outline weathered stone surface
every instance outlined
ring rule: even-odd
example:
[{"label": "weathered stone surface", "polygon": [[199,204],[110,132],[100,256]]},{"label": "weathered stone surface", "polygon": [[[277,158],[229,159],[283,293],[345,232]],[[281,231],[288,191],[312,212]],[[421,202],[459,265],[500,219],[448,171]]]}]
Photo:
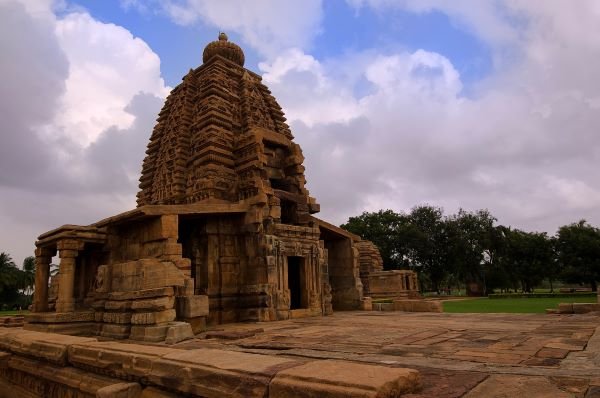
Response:
[{"label": "weathered stone surface", "polygon": [[129,324],[131,321],[132,313],[124,312],[104,312],[103,315],[103,321],[107,323]]},{"label": "weathered stone surface", "polygon": [[191,325],[185,322],[174,322],[169,325],[165,342],[167,344],[174,344],[194,337],[194,334]]},{"label": "weathered stone surface", "polygon": [[516,397],[541,398],[573,398],[573,394],[563,391],[553,384],[546,377],[537,377],[513,375],[493,375],[465,395],[464,398],[493,398]]},{"label": "weathered stone surface", "polygon": [[207,397],[262,397],[267,396],[270,381],[273,376],[283,369],[298,365],[298,361],[284,358],[238,352],[209,349],[199,349],[197,350],[177,350],[154,361],[148,380],[152,383],[175,389],[180,392],[194,394]]},{"label": "weathered stone surface", "polygon": [[170,348],[111,342],[97,342],[81,345],[75,344],[70,347],[68,353],[69,362],[75,366],[87,369],[96,369],[111,376],[123,378],[131,377],[142,378],[146,376],[150,373],[153,361],[162,356],[172,352]]},{"label": "weathered stone surface", "polygon": [[558,310],[559,313],[564,314],[568,314],[573,313],[573,303],[559,303]]},{"label": "weathered stone surface", "polygon": [[580,314],[597,311],[600,311],[600,304],[598,303],[572,303],[573,313]]},{"label": "weathered stone surface", "polygon": [[105,306],[103,307],[107,310],[112,311],[131,311],[132,301],[126,301],[108,300],[110,301],[105,301]]},{"label": "weathered stone surface", "polygon": [[398,299],[394,301],[394,311],[415,312],[443,312],[442,301],[424,300]]},{"label": "weathered stone surface", "polygon": [[98,339],[62,335],[49,333],[43,333],[31,331],[25,331],[17,329],[0,329],[0,349],[9,352],[26,356],[36,357],[60,365],[65,365],[67,360],[67,351],[69,346],[73,344],[82,343],[96,342]]},{"label": "weathered stone surface", "polygon": [[196,295],[192,296],[176,296],[176,310],[178,318],[192,318],[199,317],[208,316],[209,312],[209,305],[208,296],[204,295]]},{"label": "weathered stone surface", "polygon": [[[9,398],[22,397],[46,398],[51,397],[94,397],[104,389],[114,385],[120,386],[120,390],[123,391],[123,384],[129,384],[121,381],[70,367],[63,367],[30,358],[13,356],[0,371],[0,396]],[[127,395],[115,395],[119,397],[128,397]],[[128,396],[134,398],[135,394]]]},{"label": "weathered stone surface", "polygon": [[127,324],[114,324],[104,323],[102,326],[101,337],[107,337],[111,338],[120,339],[128,338],[131,329],[131,325]]},{"label": "weathered stone surface", "polygon": [[174,296],[174,291],[173,287],[169,286],[167,287],[162,287],[156,288],[122,292],[123,291],[115,292],[111,292],[108,297],[112,300],[136,300],[152,298],[156,297],[169,296]]},{"label": "weathered stone surface", "polygon": [[161,311],[171,309],[174,307],[175,299],[173,296],[166,296],[162,297],[148,299],[136,300],[131,303],[131,309],[135,311],[141,312],[146,311]]},{"label": "weathered stone surface", "polygon": [[154,387],[146,387],[142,392],[142,393],[139,398],[179,398],[179,395],[171,393],[158,389]]},{"label": "weathered stone surface", "polygon": [[78,311],[76,312],[70,312],[66,313],[54,312],[32,313],[25,315],[26,322],[31,323],[60,323],[83,322],[87,322],[94,321],[94,311]]},{"label": "weathered stone surface", "polygon": [[124,383],[115,384],[101,388],[96,391],[96,398],[137,398],[141,395],[142,391],[140,384],[136,383]]},{"label": "weathered stone surface", "polygon": [[175,309],[171,309],[167,310],[154,312],[148,312],[134,313],[131,318],[131,323],[135,325],[142,325],[163,324],[169,322],[174,321],[176,317],[176,313]]},{"label": "weathered stone surface", "polygon": [[364,364],[350,363],[331,360],[316,361],[281,371],[274,378],[269,389],[269,397],[277,398],[308,397],[338,398],[355,397],[391,398],[400,396],[406,393],[418,391],[420,384],[419,374],[416,370],[403,368],[389,368]]},{"label": "weathered stone surface", "polygon": [[206,331],[207,328],[206,317],[196,317],[198,318],[186,319],[182,319],[182,321],[189,323],[192,328],[193,333],[196,334]]},{"label": "weathered stone surface", "polygon": [[131,331],[129,338],[133,340],[152,342],[164,341],[167,336],[167,333],[169,328],[168,324],[158,326],[154,325],[132,326]]},{"label": "weathered stone surface", "polygon": [[177,267],[171,262],[153,258],[144,258],[139,260],[122,263],[112,264],[112,287],[114,291],[130,291],[145,290],[170,286],[184,286],[185,277]]}]

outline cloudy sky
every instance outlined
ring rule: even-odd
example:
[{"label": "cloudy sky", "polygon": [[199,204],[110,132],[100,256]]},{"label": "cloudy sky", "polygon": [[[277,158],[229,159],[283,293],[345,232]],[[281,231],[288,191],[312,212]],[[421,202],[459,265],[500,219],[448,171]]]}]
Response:
[{"label": "cloudy sky", "polygon": [[354,215],[383,208],[405,211],[423,202],[442,207],[448,212],[488,208],[504,225],[554,233],[557,227],[583,218],[600,226],[600,1],[541,0],[305,0],[301,1],[191,0],[0,0],[0,251],[9,252],[18,263],[32,253],[37,235],[66,223],[85,225],[134,207],[138,179],[146,145],[163,99],[189,69],[200,65],[203,47],[223,30],[246,51],[246,67],[261,74],[286,113],[297,142],[304,148],[308,188],[321,204],[321,217],[338,225]]}]

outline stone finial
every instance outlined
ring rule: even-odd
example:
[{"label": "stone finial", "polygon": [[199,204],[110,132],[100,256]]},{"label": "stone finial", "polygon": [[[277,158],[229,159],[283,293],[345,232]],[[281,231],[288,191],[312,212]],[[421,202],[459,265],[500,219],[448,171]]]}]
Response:
[{"label": "stone finial", "polygon": [[236,44],[228,41],[228,36],[224,32],[220,32],[217,40],[210,43],[206,46],[203,52],[203,62],[205,63],[215,56],[219,55],[243,67],[245,60],[245,56],[242,49]]}]

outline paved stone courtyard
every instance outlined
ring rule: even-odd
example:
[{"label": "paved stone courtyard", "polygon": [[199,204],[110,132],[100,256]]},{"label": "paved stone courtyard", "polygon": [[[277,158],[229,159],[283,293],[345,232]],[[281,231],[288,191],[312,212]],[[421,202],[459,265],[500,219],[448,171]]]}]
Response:
[{"label": "paved stone courtyard", "polygon": [[600,315],[490,314],[440,314],[385,312],[336,312],[333,316],[304,318],[268,323],[220,325],[192,340],[188,340],[175,346],[180,349],[215,348],[274,355],[320,359],[331,358],[417,369],[422,373],[424,389],[408,397],[558,397],[600,397]]}]

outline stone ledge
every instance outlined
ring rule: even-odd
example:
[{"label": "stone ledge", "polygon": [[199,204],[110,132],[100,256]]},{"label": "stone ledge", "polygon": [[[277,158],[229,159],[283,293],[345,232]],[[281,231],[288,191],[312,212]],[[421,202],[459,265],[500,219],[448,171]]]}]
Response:
[{"label": "stone ledge", "polygon": [[70,345],[78,343],[83,344],[97,341],[97,339],[62,335],[58,334],[30,331],[26,331],[18,329],[10,329],[8,330],[0,330],[0,349],[15,354],[38,358],[56,364],[64,366],[67,364],[67,352]]},{"label": "stone ledge", "polygon": [[269,388],[269,397],[284,398],[296,397],[351,398],[389,398],[398,397],[403,394],[417,391],[420,387],[420,374],[415,370],[403,368],[392,368],[333,360],[325,360],[312,362],[279,372],[272,381]]},{"label": "stone ledge", "polygon": [[79,311],[77,312],[66,312],[62,313],[58,312],[45,312],[31,313],[25,316],[25,322],[30,323],[61,323],[84,322],[94,322],[94,311]]},{"label": "stone ledge", "polygon": [[394,311],[415,312],[435,312],[439,313],[443,312],[443,307],[441,301],[431,301],[415,299],[402,299],[398,300],[394,300]]},{"label": "stone ledge", "polygon": [[[138,397],[145,386],[153,385],[163,397],[163,390],[178,394],[207,397],[325,397],[391,397],[405,392],[414,391],[419,387],[419,373],[414,370],[348,362],[337,360],[311,361],[274,356],[209,348],[186,350],[165,347],[113,342],[99,342],[93,339],[11,329],[7,331],[0,330],[0,349],[9,350],[14,354],[0,354],[0,364],[14,363],[16,367],[25,371],[46,366],[49,374],[64,375],[72,374],[76,379],[56,377],[50,381],[66,388],[79,388],[72,383],[83,386],[86,380],[103,380],[108,382],[103,386],[95,385],[96,394],[102,393],[106,396],[118,392],[117,396]],[[5,380],[6,375],[0,372],[0,387]]]}]

